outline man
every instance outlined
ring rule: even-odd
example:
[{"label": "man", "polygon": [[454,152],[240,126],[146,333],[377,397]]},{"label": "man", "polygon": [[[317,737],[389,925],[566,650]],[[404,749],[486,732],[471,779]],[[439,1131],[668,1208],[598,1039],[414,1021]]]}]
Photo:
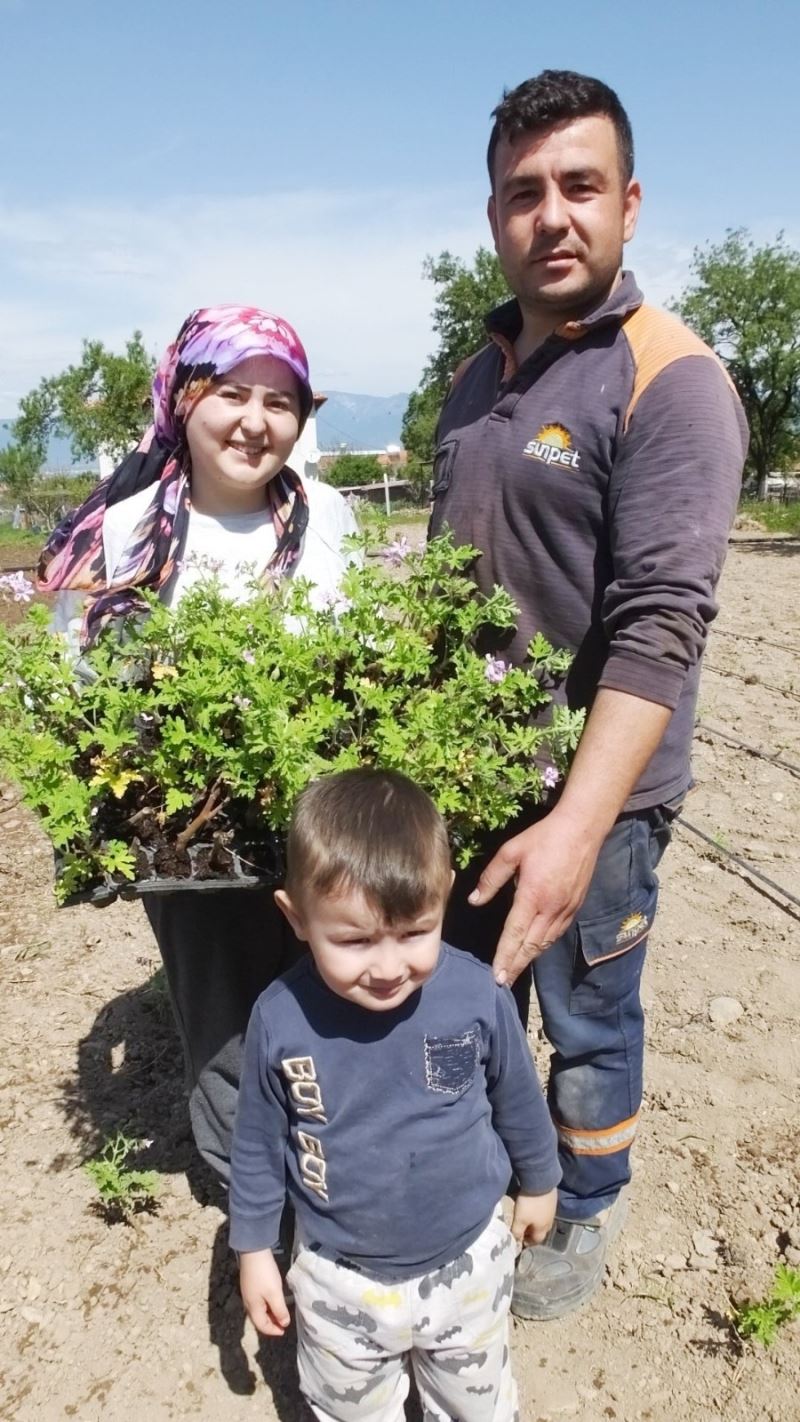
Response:
[{"label": "man", "polygon": [[523,1317],[556,1318],[586,1302],[602,1281],[607,1245],[619,1230],[642,1089],[643,1022],[638,986],[657,901],[656,865],[670,837],[669,824],[690,785],[689,757],[700,662],[737,499],[747,439],[744,417],[730,382],[715,355],[673,317],[644,305],[631,273],[621,271],[623,246],[634,234],[640,203],[630,123],[615,93],[599,81],[566,71],[546,71],[507,94],[495,111],[488,156],[491,190],[488,213],[499,261],[515,297],[488,317],[489,344],[460,367],[441,415],[434,471],[433,534],[449,526],[457,538],[483,550],[474,575],[484,591],[500,583],[520,608],[519,627],[502,654],[520,662],[535,630],[575,652],[571,670],[554,697],[588,711],[583,735],[562,793],[486,856],[477,886],[459,885],[446,929],[450,941],[484,956],[493,944],[497,978],[513,984],[525,1011],[531,963],[545,1032],[553,1048],[548,1100],[559,1138],[563,1174],[557,1220],[546,1243],[522,1251],[512,1306]]}]

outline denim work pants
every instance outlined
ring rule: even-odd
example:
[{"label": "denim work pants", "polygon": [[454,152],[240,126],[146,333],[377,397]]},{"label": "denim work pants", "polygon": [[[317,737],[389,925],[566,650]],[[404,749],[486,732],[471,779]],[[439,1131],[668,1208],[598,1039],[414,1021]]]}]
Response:
[{"label": "denim work pants", "polygon": [[163,960],[173,1010],[184,1050],[192,1131],[200,1155],[224,1183],[229,1180],[231,1144],[246,1030],[256,998],[278,976],[294,964],[304,951],[274,901],[272,889],[257,888],[198,892],[190,890],[143,895],[143,902]]},{"label": "denim work pants", "polygon": [[[612,1202],[630,1178],[629,1158],[641,1104],[644,1033],[639,989],[648,935],[655,917],[658,894],[656,867],[671,837],[668,812],[657,808],[621,816],[603,844],[587,896],[570,928],[534,962],[532,975],[546,1036],[552,1047],[547,1099],[557,1132],[563,1177],[559,1190],[559,1215],[576,1220],[591,1218]],[[473,909],[465,902],[481,871],[501,843],[525,826],[517,825],[493,838],[484,855],[457,879],[444,927],[449,942],[490,963],[514,892],[509,885],[484,909]],[[530,968],[516,981],[515,994],[523,1025],[527,1025],[531,978]]]}]

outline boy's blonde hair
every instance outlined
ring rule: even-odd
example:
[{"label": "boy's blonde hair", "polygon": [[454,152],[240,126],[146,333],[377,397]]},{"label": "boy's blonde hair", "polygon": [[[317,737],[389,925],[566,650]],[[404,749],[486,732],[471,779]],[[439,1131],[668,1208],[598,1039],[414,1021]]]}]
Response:
[{"label": "boy's blonde hair", "polygon": [[441,815],[428,795],[400,772],[364,768],[332,774],[314,781],[298,796],[288,834],[286,892],[298,907],[308,903],[310,896],[332,896],[357,889],[390,925],[406,921],[447,898],[451,881],[451,858],[446,828]]}]

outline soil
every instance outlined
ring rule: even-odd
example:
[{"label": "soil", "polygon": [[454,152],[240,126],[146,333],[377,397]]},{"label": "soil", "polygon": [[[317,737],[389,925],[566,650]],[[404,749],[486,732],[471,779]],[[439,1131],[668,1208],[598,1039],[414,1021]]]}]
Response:
[{"label": "soil", "polygon": [[[800,1264],[800,1133],[798,1129],[799,906],[734,867],[726,848],[800,900],[800,609],[796,593],[800,540],[764,536],[748,528],[734,534],[701,690],[695,760],[697,786],[685,806],[685,819],[716,843],[709,845],[683,826],[662,868],[662,901],[643,988],[648,1012],[647,1099],[637,1148],[629,1225],[614,1249],[604,1290],[580,1316],[547,1325],[514,1323],[513,1345],[525,1422],[677,1422],[789,1422],[800,1415],[800,1324],[785,1326],[770,1350],[736,1341],[727,1316],[732,1301],[767,1291],[778,1260]],[[145,917],[138,902],[56,910],[51,894],[52,860],[48,845],[10,791],[0,803],[3,849],[0,877],[0,1154],[4,1207],[0,1230],[0,1416],[20,1422],[195,1418],[298,1421],[305,1416],[295,1383],[292,1338],[259,1346],[243,1320],[219,1197],[195,1157],[188,1125],[180,1053]],[[118,1128],[147,1141],[136,1163],[161,1175],[158,1209],[112,1226],[95,1210],[93,1185],[81,1167]],[[780,766],[729,743],[731,737],[761,748],[796,768]],[[533,1015],[530,1039],[543,1066],[547,1055]]]}]

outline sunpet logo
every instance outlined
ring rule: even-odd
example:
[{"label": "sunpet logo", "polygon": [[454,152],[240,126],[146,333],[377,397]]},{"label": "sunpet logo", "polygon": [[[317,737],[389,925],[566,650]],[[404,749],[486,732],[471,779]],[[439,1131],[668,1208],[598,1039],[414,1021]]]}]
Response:
[{"label": "sunpet logo", "polygon": [[572,438],[568,430],[558,422],[541,426],[534,439],[530,440],[523,450],[523,455],[547,464],[564,466],[577,470],[579,466],[580,453],[572,448]]}]

